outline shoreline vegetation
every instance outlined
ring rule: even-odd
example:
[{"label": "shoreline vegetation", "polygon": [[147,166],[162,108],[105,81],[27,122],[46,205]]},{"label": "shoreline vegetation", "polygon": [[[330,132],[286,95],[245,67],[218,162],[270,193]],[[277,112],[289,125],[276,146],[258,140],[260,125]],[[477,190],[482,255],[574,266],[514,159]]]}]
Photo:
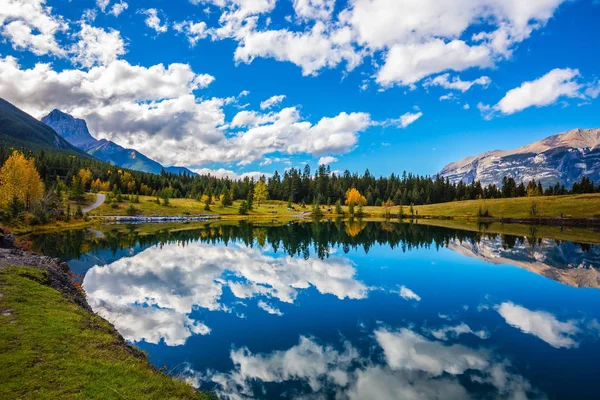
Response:
[{"label": "shoreline vegetation", "polygon": [[[586,243],[600,243],[600,194],[573,195],[461,201],[419,206],[397,206],[389,203],[381,206],[354,207],[354,214],[350,205],[318,206],[305,206],[273,200],[265,200],[243,214],[238,213],[243,201],[234,201],[229,207],[212,203],[207,211],[204,204],[192,199],[170,199],[168,205],[158,204],[152,196],[137,196],[134,204],[124,196],[121,202],[106,201],[97,208],[78,218],[74,216],[67,221],[54,221],[49,224],[33,225],[23,222],[9,227],[12,232],[19,235],[57,231],[90,227],[106,223],[157,223],[161,224],[178,223],[196,223],[198,219],[228,221],[256,221],[286,223],[294,221],[310,221],[314,219],[333,220],[339,218],[358,218],[375,221],[402,221],[441,226],[448,225],[458,229],[472,230],[473,226],[490,225],[531,225],[548,228],[553,227],[561,233],[562,240],[569,240],[568,232],[575,228],[587,231],[590,238]],[[86,204],[94,203],[94,195],[87,193]],[[585,235],[579,234],[573,240],[585,239]],[[531,215],[531,209],[535,206],[537,215]],[[135,213],[130,212],[133,206]]]},{"label": "shoreline vegetation", "polygon": [[85,294],[75,281],[68,265],[51,258],[34,254],[17,248],[0,248],[0,362],[3,366],[0,372],[0,398],[59,398],[64,399],[108,397],[134,399],[193,399],[200,400],[216,398],[210,393],[203,393],[184,382],[175,378],[172,372],[152,366],[143,352],[127,343],[112,324],[93,312],[85,299]]}]

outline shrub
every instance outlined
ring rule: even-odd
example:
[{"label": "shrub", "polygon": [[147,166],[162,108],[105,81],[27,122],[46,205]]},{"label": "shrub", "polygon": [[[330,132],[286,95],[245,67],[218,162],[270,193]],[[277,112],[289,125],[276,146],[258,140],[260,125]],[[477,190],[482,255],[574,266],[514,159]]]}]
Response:
[{"label": "shrub", "polygon": [[341,206],[341,202],[342,201],[338,200],[335,205],[335,213],[341,215],[345,214]]},{"label": "shrub", "polygon": [[127,215],[134,215],[138,214],[138,210],[132,203],[126,210]]}]

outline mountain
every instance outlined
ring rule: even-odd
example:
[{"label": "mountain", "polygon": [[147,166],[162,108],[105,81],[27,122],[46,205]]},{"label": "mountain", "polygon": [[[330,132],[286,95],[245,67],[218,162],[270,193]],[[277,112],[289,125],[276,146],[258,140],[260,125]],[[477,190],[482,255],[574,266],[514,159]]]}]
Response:
[{"label": "mountain", "polygon": [[35,151],[39,150],[43,150],[51,152],[57,152],[89,157],[89,155],[72,145],[58,134],[50,127],[44,124],[0,97],[0,143],[13,147],[30,149]]},{"label": "mountain", "polygon": [[[42,122],[55,130],[65,139],[75,146],[93,156],[103,161],[129,169],[145,172],[160,174],[163,168],[161,164],[149,158],[136,150],[131,149],[127,149],[111,141],[105,139],[97,140],[90,133],[85,120],[76,118],[59,110],[55,109],[42,119]],[[193,175],[196,174],[184,167],[166,167],[164,171],[180,174],[185,173]]]},{"label": "mountain", "polygon": [[478,179],[484,185],[495,184],[500,186],[504,176],[512,177],[518,182],[523,181],[527,182],[532,179],[540,180],[544,186],[553,185],[558,182],[568,187],[585,176],[596,182],[600,181],[600,129],[576,129],[555,135],[514,150],[497,150],[466,158],[457,162],[452,163],[443,168],[439,175],[449,178],[453,182],[464,181],[466,184]]},{"label": "mountain", "polygon": [[593,267],[600,262],[600,250],[597,246],[593,246],[585,253],[579,245],[569,242],[558,243],[553,240],[547,239],[535,240],[535,248],[529,241],[517,240],[509,247],[499,238],[484,237],[479,242],[452,240],[447,244],[449,249],[469,257],[476,258],[495,265],[513,265],[567,285],[577,287],[600,288],[600,270]]}]

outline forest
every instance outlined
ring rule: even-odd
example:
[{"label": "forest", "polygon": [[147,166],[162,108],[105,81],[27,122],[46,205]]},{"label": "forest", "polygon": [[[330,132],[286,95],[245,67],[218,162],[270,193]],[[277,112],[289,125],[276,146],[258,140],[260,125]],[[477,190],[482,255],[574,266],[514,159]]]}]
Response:
[{"label": "forest", "polygon": [[[225,199],[228,204],[234,200],[247,200],[250,205],[254,195],[259,192],[262,199],[279,200],[289,203],[331,205],[338,203],[366,206],[379,206],[384,204],[407,205],[422,205],[464,200],[593,193],[600,192],[600,187],[585,177],[568,189],[558,184],[545,187],[539,182],[516,182],[512,177],[504,177],[501,188],[495,185],[483,186],[478,180],[468,184],[462,182],[454,183],[439,176],[420,176],[405,172],[384,177],[376,177],[367,170],[361,175],[346,170],[341,174],[332,173],[329,166],[321,165],[313,172],[307,164],[301,169],[292,168],[281,173],[276,171],[271,177],[263,176],[257,181],[247,177],[240,179],[219,178],[208,175],[175,174],[171,173],[152,174],[129,170],[92,159],[58,153],[38,152],[21,152],[5,147],[0,147],[0,184],[0,206],[12,213],[18,213],[20,208],[35,212],[36,204],[44,203],[43,207],[37,207],[41,218],[50,213],[50,219],[65,212],[70,216],[70,210],[59,210],[62,197],[67,192],[71,199],[81,199],[85,192],[110,192],[115,195],[141,195],[154,196],[168,202],[168,198],[190,198],[203,202],[207,199]],[[22,172],[16,173],[19,163],[23,166]],[[349,194],[356,194],[353,201]]]}]

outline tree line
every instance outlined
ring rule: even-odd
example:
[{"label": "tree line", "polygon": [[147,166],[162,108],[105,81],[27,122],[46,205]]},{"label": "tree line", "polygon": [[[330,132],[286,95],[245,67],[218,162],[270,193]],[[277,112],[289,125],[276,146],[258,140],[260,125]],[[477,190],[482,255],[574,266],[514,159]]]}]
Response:
[{"label": "tree line", "polygon": [[[321,165],[313,172],[307,164],[303,169],[292,168],[281,173],[276,171],[271,177],[264,176],[257,180],[247,177],[241,179],[219,178],[209,175],[177,174],[164,171],[158,174],[128,170],[97,160],[62,154],[43,152],[20,152],[10,148],[0,146],[0,163],[5,171],[0,178],[0,206],[5,209],[13,207],[15,212],[20,208],[32,211],[45,203],[39,213],[64,214],[66,210],[61,210],[60,203],[65,192],[72,199],[81,199],[86,191],[106,191],[116,195],[141,195],[154,196],[168,203],[168,198],[191,198],[203,202],[207,209],[219,199],[227,207],[235,200],[245,200],[245,206],[241,213],[251,209],[253,202],[269,199],[285,201],[291,204],[316,204],[321,205],[350,204],[359,206],[404,205],[420,205],[465,200],[551,195],[578,194],[600,192],[600,184],[596,186],[589,178],[584,177],[569,189],[558,183],[544,187],[540,181],[517,182],[511,177],[505,177],[500,187],[493,185],[484,186],[478,180],[468,183],[451,181],[438,175],[432,177],[405,173],[376,177],[367,170],[361,175],[347,170],[339,174],[333,173],[329,166]],[[23,164],[23,173],[27,180],[15,177],[15,165]],[[30,193],[22,193],[21,186],[26,186],[37,194],[32,198]],[[32,179],[34,169],[38,174]],[[13,184],[4,184],[12,179]]]}]

